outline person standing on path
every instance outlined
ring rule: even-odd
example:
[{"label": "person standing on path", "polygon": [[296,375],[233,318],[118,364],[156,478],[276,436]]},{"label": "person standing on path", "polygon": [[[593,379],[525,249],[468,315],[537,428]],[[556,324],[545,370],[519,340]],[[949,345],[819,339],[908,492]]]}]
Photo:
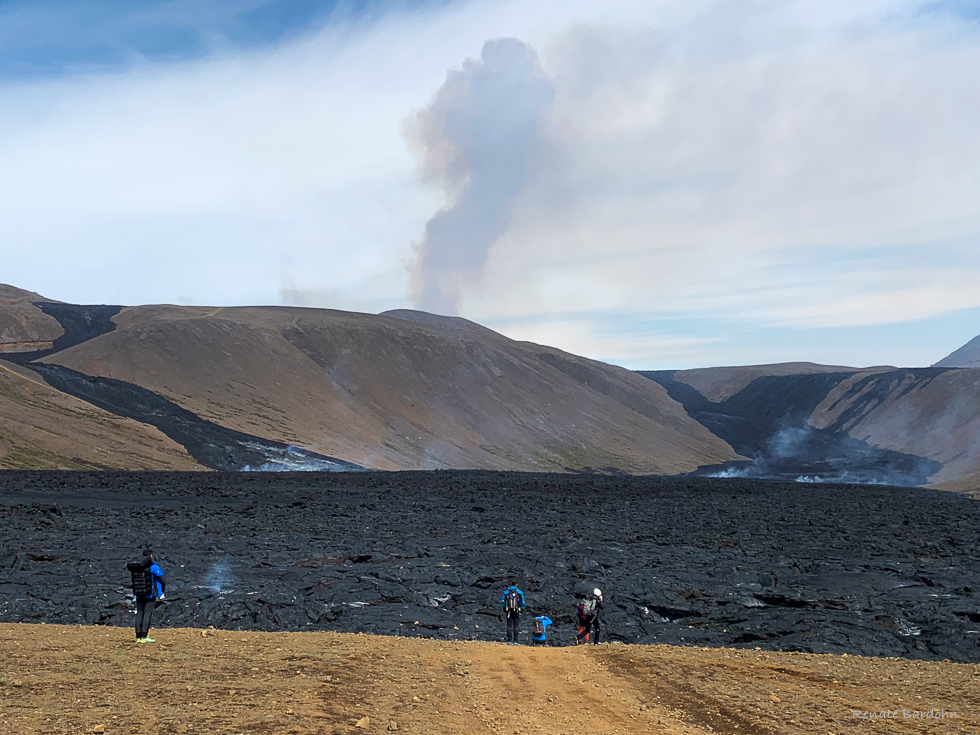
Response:
[{"label": "person standing on path", "polygon": [[152,614],[157,602],[165,599],[165,591],[166,583],[162,569],[156,562],[153,552],[149,549],[145,549],[141,558],[131,561],[127,566],[132,576],[132,587],[137,607],[135,628],[137,642],[146,643],[152,643],[156,640],[149,637],[149,632]]},{"label": "person standing on path", "polygon": [[525,595],[517,586],[517,581],[511,578],[510,585],[504,591],[501,600],[501,605],[506,617],[506,624],[507,628],[506,637],[508,644],[518,645],[518,640],[520,624],[520,615],[525,608]]},{"label": "person standing on path", "polygon": [[596,587],[592,592],[584,597],[580,602],[577,608],[577,616],[579,622],[577,640],[577,644],[586,644],[590,642],[590,637],[593,644],[598,644],[600,635],[600,620],[599,615],[603,605],[602,591]]}]

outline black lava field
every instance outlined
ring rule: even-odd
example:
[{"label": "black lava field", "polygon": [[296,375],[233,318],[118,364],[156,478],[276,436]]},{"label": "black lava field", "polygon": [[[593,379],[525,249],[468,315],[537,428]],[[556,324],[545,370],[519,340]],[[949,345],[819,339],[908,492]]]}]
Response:
[{"label": "black lava field", "polygon": [[980,662],[980,503],[956,494],[912,488],[823,484],[816,485],[740,479],[546,475],[457,471],[383,473],[90,473],[9,471],[0,473],[0,622],[131,625],[134,618],[125,564],[147,544],[153,547],[168,577],[167,602],[154,616],[154,628],[186,626],[258,630],[330,630],[451,639],[503,640],[498,600],[510,576],[527,592],[530,613],[553,617],[552,644],[569,645],[574,639],[573,611],[578,593],[599,585],[605,594],[604,627],[612,641],[741,647]]}]

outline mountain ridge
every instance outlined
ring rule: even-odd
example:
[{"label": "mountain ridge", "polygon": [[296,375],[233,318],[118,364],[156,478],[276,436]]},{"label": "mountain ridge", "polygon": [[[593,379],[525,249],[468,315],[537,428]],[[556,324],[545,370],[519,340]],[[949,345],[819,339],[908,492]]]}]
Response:
[{"label": "mountain ridge", "polygon": [[[485,469],[531,471],[600,471],[648,474],[718,473],[800,480],[938,484],[961,491],[980,476],[980,369],[958,366],[924,368],[852,367],[803,362],[660,371],[631,371],[542,345],[516,341],[469,320],[400,308],[377,315],[296,307],[79,306],[53,301],[14,287],[0,287],[0,354],[46,385],[43,431],[25,428],[24,409],[39,398],[34,387],[11,377],[2,382],[0,417],[9,448],[0,448],[0,466],[10,466],[10,437],[16,438],[18,468],[31,456],[59,467],[124,467],[124,453],[107,451],[89,422],[74,439],[91,445],[75,459],[65,454],[56,416],[66,406],[88,406],[154,430],[137,432],[141,469],[170,461],[227,470],[245,466],[401,469]],[[110,420],[104,418],[114,444],[125,443]],[[966,354],[978,337],[941,362]]]},{"label": "mountain ridge", "polygon": [[941,360],[935,363],[932,367],[976,368],[980,366],[980,336],[977,336]]},{"label": "mountain ridge", "polygon": [[[37,372],[79,397],[100,395],[99,404],[131,419],[143,412],[189,412],[209,426],[223,426],[230,453],[228,460],[208,459],[212,467],[225,469],[243,441],[261,444],[279,457],[288,445],[320,457],[381,469],[470,468],[511,470],[576,471],[603,467],[625,472],[674,474],[738,457],[728,445],[692,419],[660,387],[627,370],[530,343],[517,342],[469,321],[403,310],[382,316],[292,307],[188,307],[172,306],[90,307],[61,305],[46,309],[64,328],[45,350],[16,352],[9,356],[29,370],[34,359]],[[174,436],[174,421],[147,420]]]}]

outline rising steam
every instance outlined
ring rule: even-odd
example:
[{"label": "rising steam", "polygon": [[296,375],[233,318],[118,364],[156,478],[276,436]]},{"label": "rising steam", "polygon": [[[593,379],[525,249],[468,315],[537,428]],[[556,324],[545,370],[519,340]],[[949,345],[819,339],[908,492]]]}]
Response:
[{"label": "rising steam", "polygon": [[479,59],[466,59],[461,69],[451,71],[429,105],[405,122],[406,137],[419,150],[422,179],[439,187],[446,196],[446,205],[428,221],[423,238],[416,245],[417,258],[413,274],[413,297],[416,308],[441,314],[458,315],[462,288],[477,280],[494,242],[504,233],[510,222],[514,203],[533,174],[542,149],[544,123],[554,95],[553,84],[542,68],[535,50],[519,40],[510,38],[487,41]]},{"label": "rising steam", "polygon": [[223,557],[217,561],[212,563],[203,578],[201,584],[196,588],[209,590],[215,594],[223,594],[232,591],[233,577],[230,561],[227,557]]}]

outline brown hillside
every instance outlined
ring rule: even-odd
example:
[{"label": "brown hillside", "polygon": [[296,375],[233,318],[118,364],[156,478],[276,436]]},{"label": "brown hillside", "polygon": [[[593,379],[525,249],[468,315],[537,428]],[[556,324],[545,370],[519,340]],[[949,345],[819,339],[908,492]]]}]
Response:
[{"label": "brown hillside", "polygon": [[121,418],[51,388],[31,371],[8,362],[0,361],[0,469],[114,469],[157,470],[164,469],[203,470],[183,449],[154,428],[138,422]]},{"label": "brown hillside", "polygon": [[971,497],[980,501],[980,471],[978,473],[954,480],[936,483],[930,486],[942,490],[960,493]]},{"label": "brown hillside", "polygon": [[772,376],[803,375],[836,372],[857,372],[856,368],[823,365],[805,362],[729,367],[701,368],[678,371],[673,377],[677,381],[688,384],[712,402],[721,402],[740,392],[754,380],[761,377]]},{"label": "brown hillside", "polygon": [[0,353],[38,351],[50,348],[53,340],[61,336],[64,331],[57,320],[44,314],[33,302],[49,301],[35,293],[0,284]]},{"label": "brown hillside", "polygon": [[934,483],[944,483],[980,473],[980,369],[954,369],[921,376],[905,371],[886,372],[873,375],[858,374],[841,382],[814,411],[810,422],[819,429],[843,421],[842,428],[855,437],[875,446],[933,459],[944,464],[942,471],[930,479]]},{"label": "brown hillside", "polygon": [[934,364],[935,367],[970,367],[975,368],[980,367],[980,336],[972,339],[966,344],[941,360]]},{"label": "brown hillside", "polygon": [[[409,735],[566,735],[585,732],[601,735],[836,735],[881,732],[933,735],[980,732],[980,679],[975,665],[745,650],[612,645],[553,648],[516,647],[490,643],[461,643],[329,633],[267,633],[180,629],[152,630],[156,643],[136,644],[130,629],[4,624],[0,625],[0,725],[9,733],[174,733],[332,735],[351,733],[405,733]],[[869,712],[889,714],[880,722],[863,718]]]},{"label": "brown hillside", "polygon": [[[689,385],[717,407],[697,404],[687,397],[688,408],[714,426],[726,410],[735,412],[738,418],[724,425],[720,433],[743,453],[753,454],[767,450],[764,442],[754,450],[739,443],[739,437],[724,433],[749,427],[745,435],[757,440],[760,435],[765,440],[780,428],[780,417],[802,411],[801,418],[794,414],[793,421],[803,419],[815,428],[848,435],[877,449],[919,457],[939,463],[942,467],[927,478],[934,486],[951,489],[950,483],[962,480],[975,486],[974,477],[980,477],[980,369],[897,368],[882,366],[861,369],[805,363],[782,364],[685,370],[670,374],[671,380]],[[759,378],[779,378],[740,396],[738,395]],[[775,424],[753,436],[751,430],[774,420]],[[736,397],[733,407],[725,407],[723,402]]]},{"label": "brown hillside", "polygon": [[529,343],[518,343],[484,328],[460,328],[458,322],[425,324],[401,318],[302,308],[193,308],[151,306],[127,308],[113,319],[118,329],[45,359],[83,372],[132,382],[163,395],[204,418],[244,432],[289,443],[374,468],[399,469],[444,467],[539,470],[612,466],[640,473],[679,473],[737,457],[729,446],[695,421],[655,383],[629,371]]}]

